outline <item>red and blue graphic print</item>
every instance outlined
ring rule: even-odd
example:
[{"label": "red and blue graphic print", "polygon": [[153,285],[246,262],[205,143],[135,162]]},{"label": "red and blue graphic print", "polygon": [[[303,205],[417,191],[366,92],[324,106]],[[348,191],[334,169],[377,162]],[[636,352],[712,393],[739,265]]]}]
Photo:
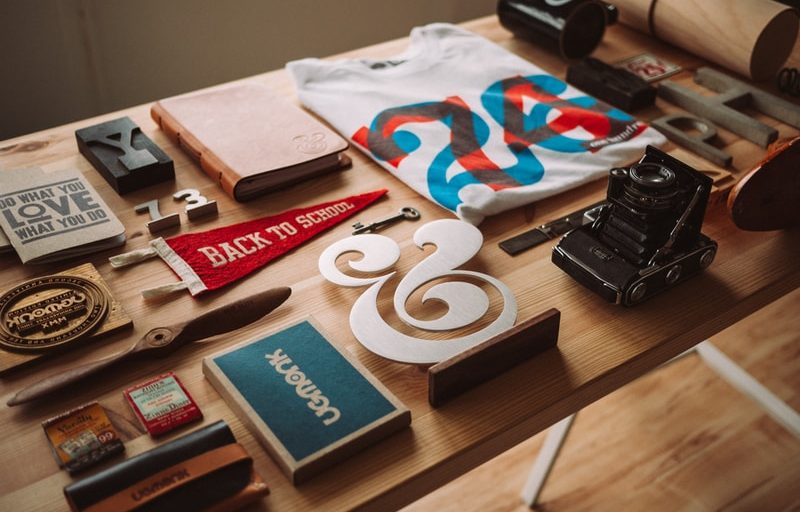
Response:
[{"label": "red and blue graphic print", "polygon": [[[449,144],[436,154],[425,172],[430,198],[454,212],[461,202],[459,191],[469,184],[483,184],[495,190],[532,185],[543,179],[547,171],[533,150],[537,147],[558,153],[595,152],[608,145],[627,141],[642,133],[647,127],[627,114],[589,96],[566,98],[561,96],[568,88],[564,82],[549,75],[514,76],[493,83],[480,96],[481,105],[492,119],[484,119],[457,95],[443,100],[410,104],[386,109],[376,115],[369,127],[363,126],[353,134],[352,139],[367,150],[377,159],[401,171],[400,164],[407,157],[420,148],[421,140],[406,126],[415,123],[442,123],[450,129]],[[490,136],[490,123],[502,128],[504,143],[517,162],[503,167],[495,163],[483,150]],[[464,171],[453,174],[451,168],[456,161]],[[581,137],[569,134],[580,128]],[[534,105],[526,113],[526,105]]]}]

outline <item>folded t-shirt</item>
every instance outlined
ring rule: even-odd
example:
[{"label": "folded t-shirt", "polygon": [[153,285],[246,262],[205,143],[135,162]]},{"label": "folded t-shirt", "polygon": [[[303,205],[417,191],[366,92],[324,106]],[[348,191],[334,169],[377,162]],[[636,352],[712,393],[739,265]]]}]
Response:
[{"label": "folded t-shirt", "polygon": [[627,114],[579,91],[525,60],[479,36],[454,25],[439,23],[412,29],[409,48],[404,54],[385,60],[356,59],[331,61],[307,59],[287,63],[287,70],[293,76],[301,103],[328,121],[386,169],[422,195],[457,214],[462,219],[477,225],[488,216],[550,196],[606,175],[610,168],[632,162],[641,156],[646,146],[664,144],[664,136]]}]

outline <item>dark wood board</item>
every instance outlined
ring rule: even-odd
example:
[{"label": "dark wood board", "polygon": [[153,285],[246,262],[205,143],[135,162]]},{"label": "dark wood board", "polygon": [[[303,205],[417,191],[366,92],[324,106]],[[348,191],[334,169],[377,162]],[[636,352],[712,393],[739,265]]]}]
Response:
[{"label": "dark wood board", "polygon": [[495,377],[501,373],[538,354],[557,345],[560,322],[560,311],[552,308],[543,313],[517,325],[511,329],[455,356],[430,367],[428,371],[428,399],[430,404],[436,407],[472,388]]}]

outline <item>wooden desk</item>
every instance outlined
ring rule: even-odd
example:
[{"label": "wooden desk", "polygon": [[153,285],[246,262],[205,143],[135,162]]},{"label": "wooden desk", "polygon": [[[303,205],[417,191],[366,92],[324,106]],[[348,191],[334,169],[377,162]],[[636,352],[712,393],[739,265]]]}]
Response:
[{"label": "wooden desk", "polygon": [[[486,220],[481,226],[486,245],[466,267],[498,277],[510,286],[518,299],[520,321],[554,306],[563,312],[559,350],[542,355],[434,411],[427,403],[426,374],[416,367],[388,362],[369,353],[355,341],[348,327],[348,311],[361,290],[340,288],[327,283],[317,272],[317,257],[326,246],[350,233],[349,225],[338,226],[231,287],[195,300],[183,292],[164,300],[144,301],[138,291],[176,279],[161,261],[150,261],[126,270],[112,270],[106,260],[111,254],[144,247],[151,238],[144,228],[145,218],[133,213],[133,205],[154,198],[167,198],[176,190],[192,186],[220,204],[220,217],[198,224],[183,222],[182,232],[211,228],[383,187],[390,188],[390,197],[357,216],[368,221],[410,204],[421,210],[424,222],[449,215],[416,194],[354,149],[348,152],[354,159],[354,169],[299,185],[248,204],[234,204],[154,125],[144,105],[0,143],[0,167],[80,168],[125,224],[129,238],[124,248],[90,257],[135,322],[135,329],[0,379],[0,400],[4,404],[14,391],[58,370],[121,349],[153,326],[164,325],[269,286],[291,285],[294,296],[266,320],[206,345],[183,349],[165,360],[131,364],[48,400],[12,409],[0,404],[0,510],[60,510],[68,508],[60,490],[71,478],[56,467],[39,423],[51,415],[90,400],[100,400],[125,439],[128,457],[156,445],[143,433],[121,395],[122,388],[169,369],[177,372],[200,404],[208,422],[224,417],[252,457],[273,491],[259,507],[266,510],[334,510],[360,507],[384,510],[404,505],[498,454],[605,395],[792,290],[800,286],[800,234],[797,230],[763,233],[741,232],[719,208],[708,213],[704,232],[719,242],[718,258],[705,273],[631,310],[604,303],[550,263],[551,242],[513,258],[498,249],[498,241],[603,197],[605,180]],[[312,314],[412,410],[413,426],[298,487],[292,486],[201,374],[200,359],[223,348]],[[129,116],[175,160],[177,180],[120,198],[77,151],[73,130],[125,114]],[[692,70],[703,63],[698,59],[622,27],[612,27],[596,56],[610,62],[648,50]],[[491,16],[465,25],[563,78],[566,67],[559,59],[511,37]],[[0,283],[6,285],[48,271],[57,271],[81,262],[74,261],[47,268],[21,265],[13,255],[0,256]],[[722,130],[725,148],[734,155],[737,176],[762,158],[765,150]],[[403,222],[385,232],[401,243],[400,273],[408,270],[427,254],[415,248],[410,239],[419,224]],[[398,54],[407,43],[402,39],[347,54],[377,58]],[[246,79],[264,82],[290,97],[294,92],[285,71],[277,71]],[[702,168],[710,165],[684,151],[668,145],[670,153]],[[675,108],[661,100],[640,117],[651,119]],[[785,137],[798,133],[769,119]],[[690,85],[690,73],[686,70],[674,79]],[[387,295],[380,306],[389,311],[391,296]],[[166,202],[163,211],[178,211],[178,206]]]}]

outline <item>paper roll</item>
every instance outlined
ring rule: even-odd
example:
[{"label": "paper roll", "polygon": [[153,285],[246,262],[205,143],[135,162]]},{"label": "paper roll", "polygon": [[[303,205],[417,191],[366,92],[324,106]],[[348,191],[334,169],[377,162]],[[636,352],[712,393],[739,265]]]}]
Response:
[{"label": "paper roll", "polygon": [[733,71],[757,81],[774,78],[781,66],[789,56],[797,38],[800,22],[796,11],[789,7],[771,0],[614,0],[620,12],[620,22],[668,42]]},{"label": "paper roll", "polygon": [[614,5],[619,9],[619,22],[643,32],[652,35],[650,20],[650,14],[656,0],[614,0]]}]

